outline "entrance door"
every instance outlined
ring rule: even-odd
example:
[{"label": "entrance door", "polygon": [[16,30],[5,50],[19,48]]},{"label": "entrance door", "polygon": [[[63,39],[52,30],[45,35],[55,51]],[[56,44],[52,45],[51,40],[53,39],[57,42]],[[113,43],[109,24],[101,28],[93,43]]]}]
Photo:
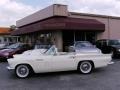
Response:
[{"label": "entrance door", "polygon": [[64,31],[62,32],[63,42],[63,51],[68,51],[68,47],[74,44],[74,32],[72,31]]},{"label": "entrance door", "polygon": [[96,39],[96,33],[94,32],[82,32],[76,31],[75,34],[75,41],[88,41],[92,43],[94,43]]}]

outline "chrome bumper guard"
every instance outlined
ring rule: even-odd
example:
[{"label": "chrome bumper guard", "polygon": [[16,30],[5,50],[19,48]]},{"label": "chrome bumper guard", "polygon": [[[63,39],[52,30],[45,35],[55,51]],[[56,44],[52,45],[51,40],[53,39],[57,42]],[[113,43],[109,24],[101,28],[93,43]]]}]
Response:
[{"label": "chrome bumper guard", "polygon": [[7,66],[8,71],[11,71],[15,69],[9,66]]}]

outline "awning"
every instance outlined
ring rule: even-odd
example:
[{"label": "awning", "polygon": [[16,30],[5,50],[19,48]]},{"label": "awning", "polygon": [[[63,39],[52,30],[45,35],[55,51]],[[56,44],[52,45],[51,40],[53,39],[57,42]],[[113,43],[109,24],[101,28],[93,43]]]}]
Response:
[{"label": "awning", "polygon": [[64,30],[75,30],[86,31],[84,30],[89,31],[104,31],[105,29],[105,24],[104,24],[97,20],[93,19],[87,19],[79,18],[63,17],[50,17],[52,18],[44,19],[46,20],[36,22],[22,27],[19,27],[18,30],[13,31],[12,34],[13,35],[18,35],[31,33],[39,31],[46,31],[53,30],[51,31]]}]

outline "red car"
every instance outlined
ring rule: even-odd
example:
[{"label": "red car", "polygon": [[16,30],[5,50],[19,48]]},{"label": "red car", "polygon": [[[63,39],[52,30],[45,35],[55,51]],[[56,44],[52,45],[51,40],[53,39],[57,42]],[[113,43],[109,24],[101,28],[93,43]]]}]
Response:
[{"label": "red car", "polygon": [[27,50],[31,49],[30,45],[29,44],[21,43],[15,43],[17,44],[13,44],[9,46],[8,46],[4,49],[0,50],[0,60],[5,60],[9,58],[12,58],[14,54],[20,54]]}]

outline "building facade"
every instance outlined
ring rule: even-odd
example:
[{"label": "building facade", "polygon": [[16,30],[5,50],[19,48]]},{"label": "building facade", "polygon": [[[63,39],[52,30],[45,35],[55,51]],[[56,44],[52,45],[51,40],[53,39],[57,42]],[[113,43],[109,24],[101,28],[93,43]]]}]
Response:
[{"label": "building facade", "polygon": [[2,27],[0,27],[0,44],[6,44],[7,42],[7,44],[11,43],[15,43],[18,42],[19,38],[19,36],[12,36],[10,35],[11,31],[10,28]]},{"label": "building facade", "polygon": [[68,11],[68,6],[66,5],[54,4],[33,14],[26,17],[16,22],[16,25],[18,29],[12,32],[12,35],[15,35],[20,36],[22,42],[33,43],[41,43],[48,44],[52,43],[56,45],[60,51],[64,50],[65,51],[67,47],[71,45],[76,41],[85,40],[89,41],[93,43],[97,40],[100,39],[119,39],[120,37],[120,29],[119,31],[120,25],[120,17],[107,16],[103,15],[88,14],[82,13],[72,12]]}]

